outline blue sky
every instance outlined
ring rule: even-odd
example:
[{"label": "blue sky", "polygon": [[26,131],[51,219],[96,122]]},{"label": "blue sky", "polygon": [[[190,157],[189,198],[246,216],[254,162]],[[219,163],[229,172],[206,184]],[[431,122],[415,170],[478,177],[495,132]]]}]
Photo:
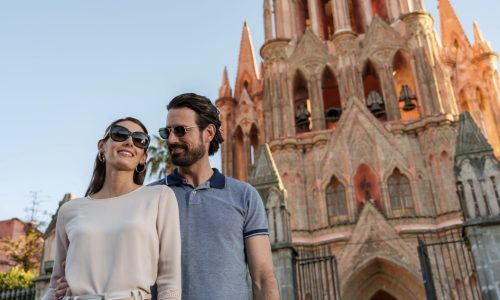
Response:
[{"label": "blue sky", "polygon": [[[82,197],[90,179],[97,140],[102,136],[104,128],[114,119],[130,115],[142,119],[151,132],[155,133],[165,122],[165,106],[171,98],[182,92],[193,91],[216,99],[221,80],[223,68],[227,65],[231,83],[235,78],[241,33],[244,20],[250,24],[256,55],[263,42],[262,1],[215,0],[211,1],[132,1],[128,0],[44,1],[0,1],[0,101],[1,113],[0,124],[3,129],[3,144],[0,148],[0,220],[15,217],[24,218],[31,199],[30,191],[38,191],[42,209],[53,212],[64,193],[71,192]],[[478,20],[481,30],[496,50],[500,50],[500,37],[495,31],[499,24],[500,1],[492,0],[472,1],[454,0],[453,4],[465,30],[472,40],[472,20]],[[438,19],[436,12],[437,0],[426,0],[427,9]],[[214,165],[221,166],[218,154],[213,161]]]}]

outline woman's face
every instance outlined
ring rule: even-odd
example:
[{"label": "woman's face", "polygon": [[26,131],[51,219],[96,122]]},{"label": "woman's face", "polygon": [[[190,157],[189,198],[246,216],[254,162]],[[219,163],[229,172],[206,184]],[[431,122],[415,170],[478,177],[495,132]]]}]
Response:
[{"label": "woman's face", "polygon": [[[98,141],[98,147],[99,151],[104,153],[106,167],[120,171],[133,171],[140,164],[146,164],[147,154],[145,150],[135,146],[130,135],[125,141],[120,142],[114,141],[110,136],[105,140]],[[129,121],[123,121],[116,124],[125,128],[132,132],[144,132],[144,130],[136,123]]]}]

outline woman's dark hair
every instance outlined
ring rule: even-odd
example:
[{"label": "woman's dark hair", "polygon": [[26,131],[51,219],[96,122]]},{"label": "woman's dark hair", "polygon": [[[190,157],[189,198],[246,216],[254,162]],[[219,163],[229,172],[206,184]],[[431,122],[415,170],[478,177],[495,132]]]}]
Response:
[{"label": "woman's dark hair", "polygon": [[[90,183],[84,196],[92,195],[100,191],[103,186],[105,180],[106,172],[106,162],[99,159],[99,151],[95,159],[94,169]],[[132,117],[126,117],[114,121],[106,128],[104,137],[102,140],[106,141],[109,137],[108,132],[111,127],[121,122],[128,121],[132,122],[140,126],[146,134],[148,133],[147,129],[143,123],[137,119]],[[142,185],[144,181],[146,173],[146,165],[144,165],[144,171],[140,173],[135,170],[133,176],[133,182],[139,185]],[[145,148],[144,151],[148,151]]]},{"label": "woman's dark hair", "polygon": [[214,154],[218,151],[220,145],[224,140],[221,133],[221,122],[219,116],[219,110],[208,98],[194,93],[187,93],[176,96],[171,101],[167,106],[167,110],[178,108],[188,108],[195,111],[197,117],[196,120],[197,126],[202,130],[208,127],[209,124],[213,124],[216,129],[215,135],[210,143],[208,153],[210,156]]}]

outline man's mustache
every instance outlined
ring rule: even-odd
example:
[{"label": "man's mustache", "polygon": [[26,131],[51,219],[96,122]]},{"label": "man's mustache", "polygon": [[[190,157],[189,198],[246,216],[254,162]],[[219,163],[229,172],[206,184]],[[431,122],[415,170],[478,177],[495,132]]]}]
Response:
[{"label": "man's mustache", "polygon": [[179,148],[187,151],[188,150],[188,146],[185,144],[172,144],[168,145],[168,150],[171,152],[177,148]]}]

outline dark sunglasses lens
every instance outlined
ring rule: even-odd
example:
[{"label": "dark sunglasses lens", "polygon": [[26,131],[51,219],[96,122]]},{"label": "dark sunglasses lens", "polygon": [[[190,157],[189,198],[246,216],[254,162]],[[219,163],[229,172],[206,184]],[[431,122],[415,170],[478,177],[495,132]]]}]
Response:
[{"label": "dark sunglasses lens", "polygon": [[160,128],[158,132],[159,132],[160,137],[164,139],[168,139],[170,131],[165,128]]},{"label": "dark sunglasses lens", "polygon": [[149,143],[149,137],[147,134],[139,132],[134,132],[133,134],[132,132],[132,137],[134,145],[140,148],[144,149],[148,147]]},{"label": "dark sunglasses lens", "polygon": [[130,134],[130,131],[129,131],[125,128],[119,126],[115,126],[110,129],[110,135],[111,139],[118,142],[122,142],[126,140]]},{"label": "dark sunglasses lens", "polygon": [[173,130],[174,134],[178,137],[182,137],[185,136],[186,132],[186,131],[185,127],[181,126],[177,126],[173,128]]}]

